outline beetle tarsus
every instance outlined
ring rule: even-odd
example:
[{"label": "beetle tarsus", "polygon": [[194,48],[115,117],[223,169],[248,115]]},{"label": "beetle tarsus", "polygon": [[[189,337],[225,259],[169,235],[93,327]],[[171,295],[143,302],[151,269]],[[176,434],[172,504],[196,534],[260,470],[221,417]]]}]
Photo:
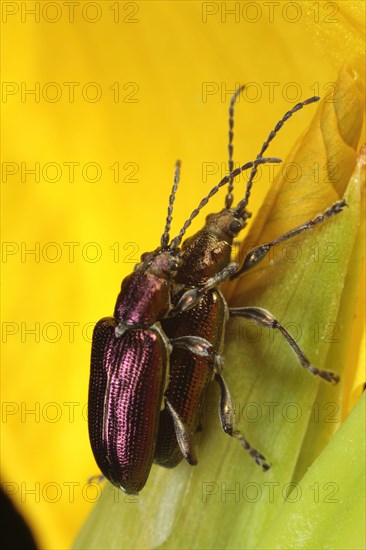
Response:
[{"label": "beetle tarsus", "polygon": [[90,484],[95,483],[99,484],[103,482],[106,479],[104,475],[102,474],[97,474],[92,476],[91,476],[87,479],[87,483]]},{"label": "beetle tarsus", "polygon": [[236,438],[240,442],[241,446],[245,449],[258,465],[262,467],[264,471],[268,470],[270,466],[266,461],[265,457],[258,451],[250,445],[250,444],[239,430],[234,429],[235,421],[235,410],[229,390],[223,377],[221,374],[216,374],[215,379],[219,384],[221,392],[219,410],[220,419],[223,431],[230,436]]},{"label": "beetle tarsus", "polygon": [[238,430],[235,430],[232,435],[233,437],[237,438],[244,449],[248,452],[251,457],[256,463],[259,466],[265,471],[271,468],[271,465],[267,463],[265,457],[258,451],[250,445],[250,444]]}]

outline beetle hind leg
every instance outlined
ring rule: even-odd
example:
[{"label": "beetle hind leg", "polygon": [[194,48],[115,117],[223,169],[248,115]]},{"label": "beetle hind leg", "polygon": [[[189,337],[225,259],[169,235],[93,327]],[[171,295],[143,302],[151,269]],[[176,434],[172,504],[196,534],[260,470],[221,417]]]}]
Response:
[{"label": "beetle hind leg", "polygon": [[194,436],[192,433],[180,417],[170,402],[166,398],[166,406],[173,420],[177,441],[181,452],[184,457],[190,465],[196,465],[198,461],[197,459],[195,447]]},{"label": "beetle hind leg", "polygon": [[230,316],[237,316],[249,319],[257,324],[266,328],[271,328],[279,330],[279,331],[291,347],[297,356],[302,367],[310,371],[314,375],[318,376],[333,384],[337,384],[341,378],[333,372],[319,369],[311,364],[310,362],[289,332],[283,327],[269,311],[259,307],[241,307],[239,308],[229,308]]},{"label": "beetle hind leg", "polygon": [[270,467],[265,458],[261,453],[251,446],[249,442],[244,437],[242,433],[238,430],[234,429],[235,419],[235,415],[234,408],[229,390],[224,379],[220,374],[216,374],[215,379],[219,384],[221,391],[219,409],[219,415],[223,431],[232,437],[235,437],[258,465],[266,472]]}]

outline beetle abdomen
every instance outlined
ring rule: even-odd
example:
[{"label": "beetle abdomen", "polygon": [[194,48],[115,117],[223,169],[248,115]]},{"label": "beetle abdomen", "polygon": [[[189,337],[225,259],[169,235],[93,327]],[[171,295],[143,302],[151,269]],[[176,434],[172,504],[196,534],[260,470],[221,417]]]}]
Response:
[{"label": "beetle abdomen", "polygon": [[144,486],[150,471],[154,453],[157,428],[165,381],[168,358],[165,341],[158,329],[153,328],[146,330],[135,329],[127,330],[119,339],[115,335],[116,322],[114,318],[104,318],[96,324],[93,335],[88,411],[89,423],[89,433],[92,449],[97,463],[105,477],[126,492],[133,494],[138,493]]}]

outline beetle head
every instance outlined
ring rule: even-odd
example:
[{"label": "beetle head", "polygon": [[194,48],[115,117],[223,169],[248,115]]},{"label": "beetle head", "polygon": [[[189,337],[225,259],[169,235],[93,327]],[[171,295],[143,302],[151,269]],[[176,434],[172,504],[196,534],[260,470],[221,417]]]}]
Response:
[{"label": "beetle head", "polygon": [[173,278],[181,265],[182,261],[177,251],[171,251],[167,246],[166,248],[158,247],[157,249],[151,252],[142,253],[140,263],[135,266],[134,271],[143,271],[148,272],[160,278],[167,279]]},{"label": "beetle head", "polygon": [[226,209],[225,207],[220,213],[209,214],[206,218],[205,228],[210,232],[227,239],[230,241],[240,233],[247,225],[247,219],[251,217],[251,214],[245,210],[239,214],[234,208]]}]

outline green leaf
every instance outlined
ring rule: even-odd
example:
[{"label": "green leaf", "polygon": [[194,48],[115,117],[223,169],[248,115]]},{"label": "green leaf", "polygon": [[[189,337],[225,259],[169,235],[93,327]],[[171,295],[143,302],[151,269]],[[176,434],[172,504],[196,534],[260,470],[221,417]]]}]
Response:
[{"label": "green leaf", "polygon": [[365,463],[365,395],[364,395],[323,453],[315,462],[294,490],[289,501],[284,504],[271,528],[258,543],[256,548],[265,549],[285,548],[308,549],[364,549],[366,544],[364,525],[366,496]]}]

